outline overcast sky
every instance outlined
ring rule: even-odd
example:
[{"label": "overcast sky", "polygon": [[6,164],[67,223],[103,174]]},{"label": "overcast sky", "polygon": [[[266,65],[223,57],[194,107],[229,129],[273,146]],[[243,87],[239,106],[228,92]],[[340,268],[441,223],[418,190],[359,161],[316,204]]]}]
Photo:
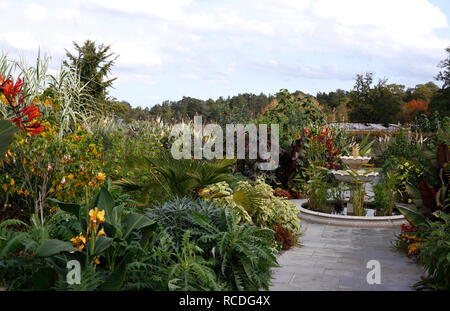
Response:
[{"label": "overcast sky", "polygon": [[221,0],[163,0],[159,1],[115,0],[52,0],[38,1],[0,0],[2,15],[2,30],[0,34],[0,48],[12,57],[23,54],[32,61],[38,50],[52,57],[51,70],[58,70],[66,49],[73,51],[73,41],[81,43],[88,39],[111,46],[112,51],[120,55],[112,74],[117,79],[110,93],[118,99],[128,101],[134,106],[151,106],[167,99],[178,100],[185,96],[207,99],[247,92],[273,94],[283,87],[292,91],[299,90],[315,95],[317,91],[331,91],[337,88],[352,89],[356,73],[374,72],[377,78],[389,78],[390,82],[411,86],[433,80],[438,71],[437,64],[446,57],[445,48],[450,45],[450,0]]}]

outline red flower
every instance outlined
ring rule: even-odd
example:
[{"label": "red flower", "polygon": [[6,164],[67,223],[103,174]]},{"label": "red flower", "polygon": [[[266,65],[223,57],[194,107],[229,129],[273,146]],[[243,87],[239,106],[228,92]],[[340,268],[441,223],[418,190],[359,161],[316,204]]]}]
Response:
[{"label": "red flower", "polygon": [[44,128],[35,118],[43,115],[38,111],[38,107],[35,107],[33,102],[30,106],[24,106],[19,110],[20,106],[22,106],[24,99],[24,93],[22,89],[23,83],[20,77],[14,84],[10,77],[4,82],[0,75],[0,92],[2,92],[6,99],[8,103],[9,108],[13,110],[15,117],[10,121],[15,123],[21,129],[34,135],[40,133]]}]

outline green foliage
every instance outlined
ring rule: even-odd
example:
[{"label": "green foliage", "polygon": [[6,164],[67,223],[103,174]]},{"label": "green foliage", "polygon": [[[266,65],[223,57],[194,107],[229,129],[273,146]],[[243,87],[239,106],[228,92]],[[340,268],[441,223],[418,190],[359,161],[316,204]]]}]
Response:
[{"label": "green foliage", "polygon": [[180,290],[184,291],[191,290],[219,290],[223,287],[218,283],[216,275],[214,271],[211,267],[211,262],[207,261],[202,257],[203,249],[189,241],[191,232],[188,230],[183,234],[181,252],[177,252],[175,256],[179,259],[171,265],[167,277],[169,281],[168,286],[169,290]]},{"label": "green foliage", "polygon": [[387,216],[391,216],[396,202],[396,198],[398,179],[397,175],[393,172],[387,172],[383,179],[383,181],[375,185],[373,189],[374,194],[374,198],[378,215]]},{"label": "green foliage", "polygon": [[118,56],[113,57],[113,53],[109,53],[110,47],[102,45],[96,46],[95,42],[88,40],[81,46],[74,42],[74,46],[77,53],[76,55],[72,54],[66,50],[67,59],[62,63],[70,70],[77,73],[81,78],[82,85],[87,89],[88,96],[85,100],[98,105],[101,109],[108,93],[107,88],[111,87],[113,82],[117,78],[107,79],[107,76],[111,71],[113,65]]},{"label": "green foliage", "polygon": [[[0,271],[1,278],[8,282],[10,289],[28,289],[36,281],[40,289],[77,290],[99,289],[110,290],[118,290],[125,286],[127,265],[149,251],[149,241],[156,226],[154,222],[144,215],[126,211],[122,205],[115,205],[114,200],[106,188],[102,188],[90,202],[81,206],[60,202],[56,202],[66,210],[68,206],[78,207],[68,212],[58,211],[46,224],[41,224],[35,215],[31,220],[32,226],[26,226],[27,231],[19,232],[3,229],[8,226],[24,224],[17,221],[10,221],[0,224],[0,266],[5,269]],[[79,260],[82,265],[82,276],[86,277],[86,283],[80,286],[72,286],[64,282],[67,273],[65,265],[68,261],[73,259]],[[76,229],[81,229],[76,238],[70,236]],[[21,271],[28,271],[27,276],[16,274]],[[105,212],[105,220],[99,213],[96,217],[96,212]],[[96,211],[91,208],[90,204],[96,206]],[[65,238],[61,240],[56,238]]]},{"label": "green foliage", "polygon": [[408,161],[413,162],[417,159],[422,148],[422,145],[415,140],[412,136],[405,133],[403,129],[399,129],[401,130],[392,138],[388,141],[387,145],[380,158],[379,161],[383,167],[384,171],[388,171],[392,169],[391,164],[396,162],[401,163]]},{"label": "green foliage", "polygon": [[10,123],[8,120],[0,120],[0,156],[4,155],[7,151],[15,133],[18,131],[18,128]]},{"label": "green foliage", "polygon": [[254,290],[269,289],[270,279],[269,269],[276,266],[276,258],[271,247],[273,240],[274,231],[267,229],[260,228],[247,224],[237,224],[237,219],[235,213],[229,209],[225,209],[224,212],[226,223],[226,227],[222,228],[217,228],[211,225],[206,218],[198,214],[194,214],[195,222],[209,233],[199,238],[199,243],[203,242],[209,244],[213,241],[218,244],[210,251],[214,251],[215,261],[215,265],[219,279],[224,281],[228,290]]},{"label": "green foliage", "polygon": [[366,73],[365,76],[357,74],[354,90],[350,92],[350,100],[349,105],[352,109],[349,115],[350,119],[354,121],[365,122],[374,122],[386,124],[396,122],[398,119],[398,115],[401,110],[402,101],[404,97],[404,86],[395,84],[387,84],[387,80],[381,80],[376,84],[372,86],[373,80],[373,73]]},{"label": "green foliage", "polygon": [[324,117],[323,113],[317,105],[313,101],[311,96],[301,94],[297,96],[291,95],[288,90],[282,89],[277,95],[277,99],[278,103],[258,118],[258,124],[279,124],[279,142],[281,148],[288,148],[296,137],[300,130],[315,122],[320,123],[324,123]]},{"label": "green foliage", "polygon": [[428,154],[429,166],[425,168],[425,173],[421,181],[419,182],[417,187],[411,185],[407,185],[406,188],[409,194],[412,198],[416,206],[416,209],[399,209],[411,223],[415,225],[425,222],[425,218],[434,219],[434,212],[440,210],[446,212],[448,212],[450,202],[448,201],[450,184],[450,154],[448,146],[446,144],[442,143],[437,149],[435,153],[431,153],[431,158],[429,151]]},{"label": "green foliage", "polygon": [[428,277],[422,281],[415,284],[416,288],[430,288],[434,290],[450,290],[450,214],[437,211],[433,215],[441,221],[428,222],[428,224],[423,227],[425,231],[421,236],[424,236],[424,240],[420,248],[419,259],[428,272]]},{"label": "green foliage", "polygon": [[297,214],[298,212],[294,204],[280,197],[275,197],[273,188],[260,179],[253,182],[249,181],[241,181],[237,183],[233,191],[228,184],[224,182],[215,184],[199,193],[206,200],[211,201],[223,207],[229,206],[237,213],[238,221],[256,225],[274,230],[277,225],[281,225],[289,231],[295,236],[299,236],[300,224]]},{"label": "green foliage", "polygon": [[435,133],[445,126],[450,122],[450,118],[447,116],[443,116],[436,110],[430,114],[432,115],[428,115],[424,113],[421,114],[414,119],[411,125],[411,131],[431,133],[430,132]]},{"label": "green foliage", "polygon": [[219,182],[233,179],[228,174],[231,165],[235,163],[235,159],[220,159],[206,160],[184,159],[177,160],[167,153],[163,153],[160,157],[156,158],[141,157],[137,158],[130,158],[128,162],[134,169],[144,170],[148,177],[146,182],[140,185],[134,182],[126,180],[117,182],[114,184],[121,186],[124,190],[129,191],[139,190],[143,196],[143,201],[147,202],[150,197],[159,201],[169,200],[175,197],[183,197],[191,194],[195,198],[199,189],[205,186]]},{"label": "green foliage", "polygon": [[220,221],[223,208],[214,205],[208,202],[201,200],[193,200],[187,197],[182,198],[177,198],[174,200],[163,203],[165,204],[158,205],[150,209],[145,214],[151,219],[158,222],[160,227],[172,237],[175,244],[181,243],[183,235],[186,231],[191,230],[191,234],[192,238],[198,238],[202,233],[197,234],[196,228],[199,229],[196,225],[191,222],[191,216],[194,212],[209,218],[214,224]]},{"label": "green foliage", "polygon": [[314,211],[322,212],[326,213],[330,213],[332,208],[327,202],[329,197],[328,191],[330,187],[325,181],[325,176],[326,172],[319,167],[311,166],[313,167],[308,168],[306,172],[308,177],[307,181],[304,186],[307,194],[309,198],[309,208]]},{"label": "green foliage", "polygon": [[219,289],[230,290],[259,290],[268,288],[270,279],[269,268],[276,266],[276,259],[273,253],[272,245],[274,237],[272,230],[260,228],[249,224],[239,224],[236,213],[232,209],[219,207],[209,202],[201,201],[194,201],[188,198],[171,201],[151,209],[147,213],[149,217],[160,223],[159,233],[162,238],[158,248],[159,263],[162,258],[167,258],[167,253],[176,254],[163,261],[168,268],[157,272],[163,288],[174,290],[215,290]]}]

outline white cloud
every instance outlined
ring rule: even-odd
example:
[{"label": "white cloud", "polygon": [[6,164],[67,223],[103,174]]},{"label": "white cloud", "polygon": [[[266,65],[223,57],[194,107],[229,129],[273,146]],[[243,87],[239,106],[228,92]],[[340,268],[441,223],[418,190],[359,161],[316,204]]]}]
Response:
[{"label": "white cloud", "polygon": [[162,60],[159,54],[150,47],[146,47],[136,43],[132,41],[117,41],[112,44],[115,53],[119,54],[119,57],[117,61],[117,65],[122,67],[141,70],[143,69],[150,70],[156,70],[160,68],[162,64]]},{"label": "white cloud", "polygon": [[72,41],[82,43],[88,39],[111,46],[111,51],[120,55],[111,75],[118,77],[118,85],[129,81],[150,85],[173,79],[191,80],[192,85],[206,82],[232,85],[234,79],[242,81],[249,77],[249,83],[262,77],[276,81],[296,81],[300,79],[325,79],[350,80],[356,71],[373,70],[382,75],[397,77],[403,76],[413,80],[432,79],[437,70],[436,64],[442,59],[444,50],[450,43],[450,39],[438,34],[437,30],[449,30],[448,19],[438,7],[425,0],[249,0],[210,1],[206,0],[167,0],[163,1],[113,0],[44,0],[25,4],[19,1],[3,1],[11,14],[4,15],[4,24],[16,25],[14,32],[2,32],[0,38],[6,49],[11,47],[30,51],[37,50],[39,44],[56,59],[64,57],[65,49],[73,51]]},{"label": "white cloud", "polygon": [[24,11],[23,14],[27,19],[34,21],[42,21],[47,19],[48,15],[48,10],[44,7],[41,5],[37,4],[33,2],[34,3],[29,4]]},{"label": "white cloud", "polygon": [[0,34],[0,38],[1,38],[7,41],[9,45],[11,45],[13,48],[25,50],[37,50],[39,46],[39,43],[30,32],[5,32],[7,33]]},{"label": "white cloud", "polygon": [[[337,1],[329,0],[319,0],[314,6],[314,12],[319,17],[327,19],[328,23],[333,25],[334,33],[340,38],[355,46],[361,41],[366,43],[383,41],[383,48],[388,48],[391,44],[393,49],[401,50],[402,47],[433,48],[442,48],[447,43],[433,34],[434,29],[448,27],[446,16],[436,7],[426,0],[380,0],[376,1],[346,0]],[[393,52],[389,48],[387,52]]]}]

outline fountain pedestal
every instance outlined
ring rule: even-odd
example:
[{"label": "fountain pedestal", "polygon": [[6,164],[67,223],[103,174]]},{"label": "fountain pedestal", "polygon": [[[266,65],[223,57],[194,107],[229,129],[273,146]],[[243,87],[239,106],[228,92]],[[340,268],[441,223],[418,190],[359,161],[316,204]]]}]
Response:
[{"label": "fountain pedestal", "polygon": [[[340,158],[344,164],[349,168],[345,170],[331,170],[331,172],[337,180],[339,180],[347,184],[353,189],[351,192],[350,202],[353,202],[355,194],[359,196],[365,196],[365,189],[364,184],[373,181],[378,176],[378,172],[369,171],[365,169],[361,169],[363,165],[367,164],[370,161],[371,157],[363,157],[359,156],[359,148],[355,146],[353,148],[352,156],[341,156]],[[359,198],[359,203],[355,207],[353,203],[347,203],[347,213],[354,213],[358,216],[362,216],[364,198]]]}]

